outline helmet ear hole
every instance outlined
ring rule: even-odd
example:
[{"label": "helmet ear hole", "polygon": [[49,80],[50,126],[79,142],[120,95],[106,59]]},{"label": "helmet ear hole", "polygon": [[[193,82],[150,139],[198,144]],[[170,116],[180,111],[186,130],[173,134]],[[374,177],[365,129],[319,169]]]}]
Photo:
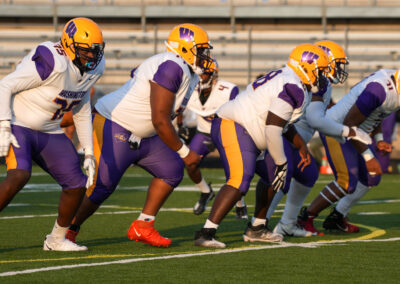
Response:
[{"label": "helmet ear hole", "polygon": [[183,47],[182,50],[183,53],[187,53],[188,52],[187,49]]}]

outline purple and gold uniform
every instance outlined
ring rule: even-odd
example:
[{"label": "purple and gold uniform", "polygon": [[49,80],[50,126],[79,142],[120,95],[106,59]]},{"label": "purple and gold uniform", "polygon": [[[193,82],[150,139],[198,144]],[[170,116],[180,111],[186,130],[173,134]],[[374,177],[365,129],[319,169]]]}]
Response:
[{"label": "purple and gold uniform", "polygon": [[165,52],[153,56],[144,61],[136,70],[133,77],[119,89],[101,98],[94,107],[99,112],[94,115],[93,126],[94,152],[97,164],[94,185],[87,190],[87,197],[96,204],[100,204],[113,192],[126,169],[133,163],[138,165],[154,176],[164,180],[168,184],[174,187],[178,185],[183,176],[184,163],[177,153],[165,145],[158,135],[152,123],[150,99],[150,80],[175,93],[175,102],[171,120],[184,110],[199,79],[190,69],[181,57],[170,52]]},{"label": "purple and gold uniform", "polygon": [[[360,111],[366,118],[358,127],[367,133],[371,133],[382,121],[386,117],[400,108],[398,90],[396,86],[395,77],[396,70],[382,69],[368,76],[352,88],[348,94],[344,97],[333,107],[327,111],[327,116],[336,121],[342,123],[352,106],[356,105]],[[367,171],[363,157],[359,154],[349,141],[341,145],[336,139],[327,137],[321,135],[327,154],[328,159],[335,175],[336,181],[339,185],[349,193],[353,192],[358,181],[367,186],[375,186],[379,184],[380,176],[371,176]],[[374,151],[371,145],[369,148]]]},{"label": "purple and gold uniform", "polygon": [[[239,189],[243,193],[247,192],[256,167],[256,160],[260,152],[268,148],[268,133],[266,127],[266,121],[268,113],[271,112],[285,120],[289,123],[293,123],[302,115],[305,108],[309,101],[309,97],[305,86],[293,70],[289,67],[285,67],[271,72],[250,84],[245,91],[239,94],[235,99],[224,104],[217,112],[218,118],[213,120],[211,132],[212,139],[216,146],[220,154],[224,167],[227,180],[227,184]],[[281,160],[274,162],[281,164],[286,161],[286,157],[279,157]]]},{"label": "purple and gold uniform", "polygon": [[192,95],[187,108],[196,114],[197,124],[197,132],[191,141],[189,147],[204,158],[206,156],[214,149],[210,134],[211,130],[211,123],[218,108],[223,104],[230,100],[233,100],[237,95],[239,91],[238,87],[232,83],[222,80],[218,80],[215,85],[212,86],[212,90],[207,99],[203,104],[199,97],[199,90],[197,88]]},{"label": "purple and gold uniform", "polygon": [[90,89],[104,72],[105,61],[103,56],[101,63],[94,70],[86,72],[82,75],[80,71],[69,58],[59,42],[44,42],[38,46],[25,56],[14,72],[3,78],[0,82],[0,95],[2,103],[0,105],[0,120],[11,120],[12,130],[21,148],[10,146],[10,150],[6,160],[8,170],[15,169],[22,169],[30,172],[32,167],[32,160],[53,176],[63,189],[84,187],[86,182],[86,176],[81,172],[80,161],[75,149],[60,127],[60,123],[65,112],[72,110],[79,140],[83,148],[93,148],[92,135],[90,96]]}]

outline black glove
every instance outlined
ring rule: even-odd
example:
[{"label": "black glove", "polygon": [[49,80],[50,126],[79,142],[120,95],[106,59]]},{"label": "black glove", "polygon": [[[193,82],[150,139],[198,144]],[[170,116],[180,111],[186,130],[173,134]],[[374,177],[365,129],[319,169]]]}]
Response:
[{"label": "black glove", "polygon": [[275,177],[272,183],[273,189],[275,192],[279,192],[280,190],[284,188],[286,180],[287,170],[288,164],[286,161],[285,163],[281,165],[277,165],[275,171]]},{"label": "black glove", "polygon": [[189,128],[182,126],[180,126],[178,130],[178,136],[185,140],[186,142],[189,139],[190,135],[190,133]]}]

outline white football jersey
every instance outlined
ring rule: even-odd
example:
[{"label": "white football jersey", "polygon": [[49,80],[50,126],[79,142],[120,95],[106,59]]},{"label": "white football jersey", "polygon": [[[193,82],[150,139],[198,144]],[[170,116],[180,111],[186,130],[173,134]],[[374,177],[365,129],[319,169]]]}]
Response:
[{"label": "white football jersey", "polygon": [[[306,117],[307,107],[304,114],[295,124],[294,124],[298,133],[303,139],[307,144],[310,141],[314,134],[316,130],[312,127],[311,127],[307,121]],[[329,83],[325,92],[323,92],[322,96],[324,111],[325,112],[329,105],[331,100],[332,90],[332,85],[329,81]]]},{"label": "white football jersey", "polygon": [[386,69],[381,69],[365,78],[353,87],[348,94],[343,97],[338,103],[327,111],[327,116],[336,121],[342,124],[350,109],[355,103],[361,112],[366,118],[364,122],[358,126],[367,133],[371,133],[381,122],[384,118],[400,108],[399,95],[396,87],[392,78],[396,70]]},{"label": "white football jersey", "polygon": [[258,149],[262,150],[267,149],[266,119],[269,111],[282,118],[290,123],[294,123],[303,113],[309,101],[309,97],[305,86],[297,75],[290,67],[286,66],[287,67],[271,72],[248,85],[245,91],[241,92],[235,99],[224,104],[217,112],[219,117],[235,121],[245,128],[255,143]]},{"label": "white football jersey", "polygon": [[194,91],[189,101],[187,108],[196,114],[197,120],[197,130],[203,133],[210,134],[211,130],[211,123],[214,116],[217,110],[220,106],[228,101],[233,99],[238,93],[238,87],[234,84],[230,82],[222,80],[217,80],[216,84],[212,86],[212,90],[204,104],[203,105],[199,97],[199,87]]},{"label": "white football jersey", "polygon": [[79,70],[73,63],[66,54],[60,43],[44,42],[25,56],[14,72],[10,73],[0,81],[0,95],[1,99],[0,110],[0,120],[7,120],[11,119],[11,123],[17,125],[48,133],[64,133],[60,127],[60,123],[64,113],[78,106],[79,111],[87,112],[90,121],[90,89],[102,75],[104,73],[105,63],[104,57],[95,70],[81,74]]},{"label": "white football jersey", "polygon": [[181,57],[171,52],[164,52],[153,56],[145,60],[136,70],[133,77],[119,89],[100,98],[95,106],[96,110],[102,115],[108,119],[117,123],[138,137],[143,138],[154,136],[156,132],[152,123],[151,115],[150,96],[150,80],[175,93],[175,102],[171,116],[171,120],[184,110],[188,102],[193,91],[199,80],[198,76],[192,72],[188,66]]}]

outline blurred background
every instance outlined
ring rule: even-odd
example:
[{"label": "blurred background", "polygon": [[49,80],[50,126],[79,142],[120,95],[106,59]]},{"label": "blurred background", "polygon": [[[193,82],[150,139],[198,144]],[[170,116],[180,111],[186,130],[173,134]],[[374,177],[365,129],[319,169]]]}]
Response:
[{"label": "blurred background", "polygon": [[[57,1],[43,0],[0,0],[0,79],[13,70],[21,58],[42,41],[58,41],[63,27],[68,20],[74,17],[83,16],[91,18],[97,22],[102,29],[105,41],[106,72],[95,87],[102,93],[107,93],[119,87],[129,79],[130,70],[152,55],[165,50],[164,42],[170,31],[175,25],[185,22],[195,23],[203,27],[208,33],[214,48],[213,53],[220,65],[220,78],[237,84],[241,90],[258,75],[267,71],[282,67],[286,62],[290,52],[297,44],[325,39],[334,40],[344,47],[350,60],[349,77],[344,86],[334,88],[333,100],[338,100],[356,83],[364,77],[380,68],[400,68],[400,0],[201,0],[61,0]],[[396,139],[392,159],[396,160],[400,158],[400,139]],[[398,135],[396,130],[393,135],[395,140]]]}]

